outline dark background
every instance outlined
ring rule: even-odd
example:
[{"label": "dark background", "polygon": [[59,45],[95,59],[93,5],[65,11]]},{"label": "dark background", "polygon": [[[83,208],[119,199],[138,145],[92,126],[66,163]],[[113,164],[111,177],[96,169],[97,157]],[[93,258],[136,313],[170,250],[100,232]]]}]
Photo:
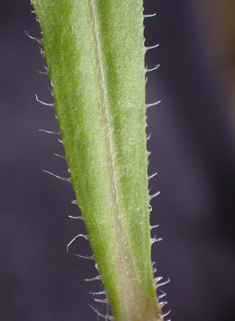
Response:
[{"label": "dark background", "polygon": [[[151,224],[161,224],[156,233],[165,240],[153,246],[153,256],[158,272],[165,280],[170,276],[171,282],[162,289],[167,292],[168,308],[172,310],[170,318],[175,321],[235,321],[235,254],[234,214],[235,208],[235,133],[229,107],[228,81],[221,52],[216,50],[221,47],[220,40],[211,41],[209,29],[206,18],[201,16],[191,0],[145,0],[145,13],[157,13],[157,17],[146,19],[145,31],[146,45],[160,44],[159,48],[147,52],[146,63],[150,68],[160,62],[161,68],[148,74],[147,93],[147,103],[161,99],[162,103],[148,110],[148,133],[153,132],[147,148],[151,151],[149,173],[159,172],[150,184],[153,192],[161,190],[161,194],[152,203]],[[77,240],[66,254],[66,245],[75,235],[86,231],[83,222],[69,219],[68,215],[78,215],[78,208],[70,203],[74,198],[72,187],[67,183],[57,180],[41,171],[45,169],[62,176],[68,176],[66,163],[52,154],[64,152],[56,137],[37,131],[41,128],[48,130],[58,130],[54,109],[38,104],[35,99],[36,93],[42,101],[52,102],[47,76],[38,75],[37,70],[43,71],[44,61],[39,52],[39,45],[24,34],[25,29],[30,35],[39,36],[39,27],[28,0],[0,0],[0,38],[1,42],[0,59],[0,148],[1,152],[0,187],[0,321],[90,321],[99,319],[88,305],[101,309],[89,293],[96,286],[83,280],[96,275],[93,262],[76,257],[72,253],[91,255],[91,250],[84,240]]]}]

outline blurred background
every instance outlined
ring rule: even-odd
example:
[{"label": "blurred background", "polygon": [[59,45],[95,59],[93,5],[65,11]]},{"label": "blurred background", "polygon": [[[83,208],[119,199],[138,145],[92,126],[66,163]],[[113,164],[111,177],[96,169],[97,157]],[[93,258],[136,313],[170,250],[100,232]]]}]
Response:
[{"label": "blurred background", "polygon": [[[150,68],[157,64],[161,65],[159,69],[148,74],[147,91],[147,104],[161,99],[161,104],[148,110],[148,133],[152,133],[147,149],[151,150],[149,175],[157,171],[158,175],[150,181],[151,192],[162,191],[152,202],[151,224],[161,224],[156,231],[158,237],[163,237],[163,241],[154,245],[152,255],[158,269],[157,275],[172,279],[163,289],[167,294],[168,305],[164,310],[171,309],[170,320],[175,321],[235,321],[235,224],[235,15],[235,2],[230,0],[145,0],[145,14],[157,13],[156,17],[145,19],[145,37],[147,46],[159,43],[160,47],[147,52],[146,63]],[[69,203],[75,198],[71,185],[44,173],[43,169],[68,177],[66,164],[63,160],[55,157],[52,153],[63,153],[63,148],[55,136],[42,133],[39,129],[58,130],[54,109],[40,104],[35,100],[35,93],[42,101],[51,102],[48,77],[36,73],[43,70],[45,63],[39,52],[39,45],[26,36],[25,29],[31,36],[40,37],[40,31],[28,0],[0,0],[0,37],[1,41],[0,60],[0,151],[0,321],[84,321],[101,320],[87,304],[103,311],[88,292],[96,288],[94,284],[88,283],[83,279],[95,276],[96,272],[93,262],[76,257],[73,253],[90,255],[91,251],[86,241],[78,239],[66,254],[66,245],[78,233],[86,232],[82,221],[68,219],[68,215],[79,215],[77,207]]]}]

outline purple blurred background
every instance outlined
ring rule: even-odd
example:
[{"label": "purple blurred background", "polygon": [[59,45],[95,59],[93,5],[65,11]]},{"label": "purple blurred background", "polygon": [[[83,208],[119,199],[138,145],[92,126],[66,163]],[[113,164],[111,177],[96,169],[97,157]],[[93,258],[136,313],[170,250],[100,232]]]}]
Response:
[{"label": "purple blurred background", "polygon": [[[172,281],[162,289],[167,293],[168,306],[164,310],[171,309],[171,321],[228,321],[235,320],[235,251],[234,217],[235,207],[235,133],[231,119],[229,93],[220,40],[212,41],[206,19],[191,1],[145,0],[145,14],[157,12],[157,17],[146,19],[145,37],[147,47],[160,42],[160,47],[146,53],[146,63],[150,68],[159,63],[161,67],[148,75],[147,92],[147,104],[160,99],[162,103],[148,110],[148,133],[153,133],[147,147],[151,152],[149,173],[159,172],[157,176],[151,180],[150,185],[153,193],[161,189],[161,193],[152,203],[151,224],[161,224],[156,231],[158,237],[163,237],[163,241],[154,245],[152,255],[158,269],[157,274]],[[55,136],[39,132],[40,128],[51,130],[58,130],[54,109],[40,105],[35,99],[35,93],[43,101],[52,102],[48,78],[37,73],[37,69],[43,71],[44,61],[39,52],[39,45],[27,37],[24,31],[36,37],[41,34],[28,0],[0,0],[0,37],[1,41],[0,60],[0,104],[1,108],[0,127],[1,134],[0,147],[1,151],[0,182],[0,321],[83,321],[100,320],[88,305],[101,309],[88,292],[93,290],[97,285],[85,282],[85,278],[94,277],[96,273],[93,262],[76,257],[73,253],[90,255],[91,251],[86,241],[77,240],[66,254],[66,245],[76,234],[86,232],[83,222],[72,220],[66,216],[79,214],[77,207],[70,203],[74,198],[72,187],[67,183],[57,180],[41,171],[45,169],[62,176],[68,176],[66,164],[63,160],[55,157],[52,153],[63,153],[62,147]]]}]

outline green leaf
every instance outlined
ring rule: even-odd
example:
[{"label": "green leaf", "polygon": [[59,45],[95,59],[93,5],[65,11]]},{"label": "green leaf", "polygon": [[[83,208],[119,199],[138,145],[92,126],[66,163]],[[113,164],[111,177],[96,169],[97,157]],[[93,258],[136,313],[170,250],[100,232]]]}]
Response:
[{"label": "green leaf", "polygon": [[152,268],[149,216],[149,200],[147,170],[147,158],[145,125],[145,72],[144,61],[145,51],[143,33],[143,13],[142,0],[32,0],[42,31],[45,56],[51,81],[61,136],[75,194],[86,225],[88,236],[114,318],[118,321],[141,321],[164,320],[157,300]]}]

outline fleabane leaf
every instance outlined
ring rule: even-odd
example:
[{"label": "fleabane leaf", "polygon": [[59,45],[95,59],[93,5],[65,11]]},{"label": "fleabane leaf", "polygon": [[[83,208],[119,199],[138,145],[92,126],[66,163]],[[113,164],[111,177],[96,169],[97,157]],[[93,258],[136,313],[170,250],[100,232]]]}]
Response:
[{"label": "fleabane leaf", "polygon": [[61,136],[74,190],[87,230],[90,243],[112,312],[112,318],[117,321],[161,321],[163,317],[156,293],[151,260],[151,247],[149,217],[149,198],[147,172],[146,128],[145,81],[145,72],[144,61],[145,51],[143,35],[143,0],[32,0],[32,4],[39,21],[43,37],[43,44],[48,71],[52,86],[57,117],[59,122]]}]

